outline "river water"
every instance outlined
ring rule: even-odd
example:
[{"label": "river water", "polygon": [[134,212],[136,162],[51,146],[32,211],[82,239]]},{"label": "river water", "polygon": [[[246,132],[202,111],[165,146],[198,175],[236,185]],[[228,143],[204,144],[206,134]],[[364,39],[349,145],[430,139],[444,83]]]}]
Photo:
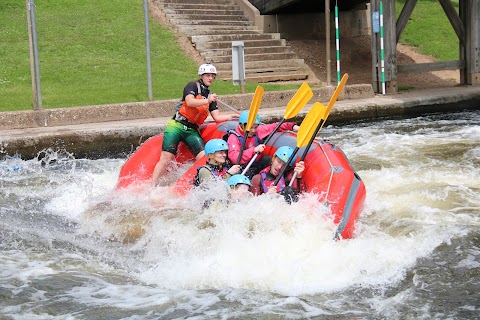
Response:
[{"label": "river water", "polygon": [[112,192],[124,159],[77,159],[65,152],[46,151],[36,159],[4,158],[0,163],[0,319],[387,319],[472,319],[480,316],[480,111],[474,111],[324,128],[320,134],[342,148],[367,187],[366,203],[356,226],[355,238],[332,242],[334,228],[327,209],[309,194],[290,207],[280,199],[267,197],[245,198],[229,205],[218,203],[203,211],[199,209],[208,194],[200,190],[183,199],[171,197],[167,186],[148,192]]}]

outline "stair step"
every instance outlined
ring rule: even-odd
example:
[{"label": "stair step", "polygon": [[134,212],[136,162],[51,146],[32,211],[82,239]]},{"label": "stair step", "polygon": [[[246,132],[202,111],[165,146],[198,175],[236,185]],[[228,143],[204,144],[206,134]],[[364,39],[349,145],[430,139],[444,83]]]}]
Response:
[{"label": "stair step", "polygon": [[[168,15],[176,14],[177,15],[204,15],[202,16],[208,15],[204,9],[196,9],[198,8],[186,9],[177,8],[175,9],[166,9],[165,12]],[[243,11],[237,10],[217,9],[219,8],[215,9],[215,16],[239,16],[243,15]]]},{"label": "stair step", "polygon": [[[251,47],[260,47],[264,46],[268,47],[271,46],[285,46],[285,39],[262,39],[260,40],[247,40],[243,41],[245,49]],[[232,48],[232,41],[211,41],[209,42],[199,42],[195,43],[195,47],[199,50],[222,49]]]},{"label": "stair step", "polygon": [[191,37],[194,36],[218,36],[234,34],[261,34],[256,30],[239,30],[241,29],[233,30],[217,30],[207,29],[203,29],[201,30],[194,30],[184,31],[184,33]]},{"label": "stair step", "polygon": [[249,21],[245,16],[241,15],[231,15],[227,14],[223,15],[216,15],[218,14],[211,15],[203,13],[197,14],[178,14],[174,13],[176,14],[166,14],[166,16],[170,21],[171,19],[186,20],[195,21],[200,20],[204,20],[221,21],[225,23],[229,23],[231,21]]},{"label": "stair step", "polygon": [[[278,60],[291,59],[295,58],[295,54],[293,53],[286,53],[282,52],[282,53],[268,53],[253,54],[245,55],[244,59],[246,60],[244,61],[260,61],[268,59],[272,60]],[[205,55],[206,61],[208,61],[214,64],[219,63],[231,62],[232,58],[231,55],[225,56],[215,56]]]},{"label": "stair step", "polygon": [[[304,72],[273,72],[269,73],[265,73],[246,75],[246,82],[251,83],[251,82],[260,83],[283,81],[303,80],[308,78],[308,74]],[[226,78],[218,77],[217,79],[227,81],[232,79],[230,78]]]},{"label": "stair step", "polygon": [[[196,1],[188,0],[156,0],[155,3],[162,4],[189,4],[196,3]],[[201,0],[201,3],[204,4],[214,5],[221,4],[235,4],[231,1],[211,0]]]},{"label": "stair step", "polygon": [[[263,54],[286,53],[294,53],[291,51],[291,47],[287,46],[264,46],[260,47],[248,47],[244,48],[244,53],[245,57],[252,54]],[[203,50],[201,53],[202,56],[206,56],[210,57],[217,56],[229,56],[232,52],[232,48],[226,48],[224,49],[217,49]]]},{"label": "stair step", "polygon": [[260,32],[256,27],[252,26],[241,26],[209,25],[204,25],[201,29],[197,26],[187,25],[177,25],[178,30],[189,35],[205,35],[212,34],[214,35],[219,33],[217,32],[234,32],[243,31],[247,32],[254,31],[260,34]]},{"label": "stair step", "polygon": [[203,10],[207,12],[211,12],[212,9],[217,10],[239,10],[238,6],[234,4],[220,4],[216,3],[213,8],[212,4],[207,4],[203,3],[199,4],[185,3],[178,3],[174,2],[176,3],[165,3],[159,4],[164,8],[169,10],[182,9],[196,9]]},{"label": "stair step", "polygon": [[[304,67],[304,59],[296,59],[280,60],[269,60],[271,59],[260,61],[245,61],[245,67],[248,71],[248,69],[257,69],[265,67],[273,68],[286,67],[294,67],[292,66],[300,67]],[[221,63],[216,63],[215,66],[220,73],[226,70],[232,70],[232,65],[231,61],[229,62]]]},{"label": "stair step", "polygon": [[256,34],[252,34],[220,35],[201,35],[188,37],[193,43],[204,42],[229,41],[235,41],[258,40],[272,40],[279,39],[279,34],[267,33],[260,33]]},{"label": "stair step", "polygon": [[[265,66],[261,68],[250,68],[245,71],[247,77],[249,75],[260,74],[269,74],[275,72],[303,72],[302,66],[300,66],[282,67],[284,66],[276,67]],[[232,77],[232,72],[231,68],[228,70],[219,70],[218,76],[221,78],[225,77],[230,78]]]},{"label": "stair step", "polygon": [[227,25],[225,24],[232,26],[251,26],[251,22],[249,21],[233,21],[211,20],[195,20],[193,21],[186,19],[173,18],[168,20],[174,25],[185,26],[194,26],[192,25],[203,27],[213,25]]}]

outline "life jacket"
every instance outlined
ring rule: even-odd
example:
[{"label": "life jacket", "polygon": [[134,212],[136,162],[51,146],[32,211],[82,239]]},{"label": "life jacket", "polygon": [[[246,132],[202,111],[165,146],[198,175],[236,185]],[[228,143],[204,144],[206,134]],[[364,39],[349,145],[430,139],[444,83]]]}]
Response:
[{"label": "life jacket", "polygon": [[[178,112],[182,116],[189,122],[194,124],[199,125],[203,124],[209,113],[209,103],[196,107],[191,107],[187,106],[186,101],[183,101]],[[196,82],[197,86],[198,92],[196,99],[206,99],[201,95],[201,91],[199,81]]]},{"label": "life jacket", "polygon": [[200,186],[199,173],[200,169],[205,168],[209,170],[214,177],[217,177],[223,179],[227,173],[229,167],[225,165],[223,165],[221,170],[219,170],[219,166],[217,165],[213,165],[209,163],[204,164],[206,165],[197,168],[197,172],[194,178],[193,184],[196,186]]},{"label": "life jacket", "polygon": [[[261,185],[263,193],[267,193],[269,188],[274,182],[277,179],[270,180],[266,180],[267,174],[270,170],[270,166],[267,167],[260,172],[261,180]],[[277,185],[277,189],[279,193],[280,192],[285,188],[286,184],[283,174]]]},{"label": "life jacket", "polygon": [[[230,134],[234,134],[239,139],[240,145],[244,145],[244,136],[243,136],[239,134],[234,130],[230,130],[221,138],[226,141],[228,142],[228,137],[229,139]],[[258,136],[256,134],[254,137],[254,147],[258,146],[260,144],[260,140]]]}]

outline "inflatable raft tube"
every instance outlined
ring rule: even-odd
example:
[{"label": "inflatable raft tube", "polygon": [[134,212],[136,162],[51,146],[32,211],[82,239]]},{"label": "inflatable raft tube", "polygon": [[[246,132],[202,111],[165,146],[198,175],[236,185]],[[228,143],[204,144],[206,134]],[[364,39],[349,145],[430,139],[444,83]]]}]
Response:
[{"label": "inflatable raft tube", "polygon": [[[364,183],[352,167],[343,151],[337,146],[330,142],[318,139],[314,140],[305,159],[305,170],[303,174],[303,180],[308,192],[319,194],[318,201],[327,204],[332,212],[337,229],[334,238],[339,239],[352,238],[356,221],[365,201],[366,191]],[[132,185],[143,184],[150,182],[155,165],[160,158],[163,135],[159,135],[149,139],[143,144],[138,149],[126,162],[122,168],[116,188],[119,189],[128,187]],[[189,192],[193,186],[192,181],[198,167],[204,165],[206,161],[205,157],[193,164],[174,184],[174,189],[180,196]],[[201,126],[200,131],[202,136],[205,141],[216,138],[221,138],[230,130],[235,128],[238,123],[233,121],[218,124],[212,123]],[[292,132],[281,132],[274,135],[265,148],[264,153],[272,156],[279,147],[287,145],[295,149],[296,143],[296,134]],[[180,144],[176,160],[181,163],[194,160],[193,156],[184,144]],[[297,154],[297,161],[304,151],[302,147]]]}]

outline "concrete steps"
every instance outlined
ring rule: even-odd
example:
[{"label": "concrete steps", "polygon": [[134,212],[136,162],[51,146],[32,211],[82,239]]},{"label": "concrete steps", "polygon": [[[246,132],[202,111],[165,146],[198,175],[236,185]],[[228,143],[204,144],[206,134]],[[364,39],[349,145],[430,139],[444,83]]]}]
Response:
[{"label": "concrete steps", "polygon": [[180,21],[191,21],[189,22],[198,21],[210,21],[210,22],[214,21],[219,22],[217,21],[225,22],[225,21],[229,23],[233,21],[240,22],[245,21],[243,22],[248,22],[246,25],[250,24],[248,19],[246,17],[238,15],[225,15],[215,14],[215,16],[208,15],[202,14],[204,13],[198,14],[178,14],[166,14],[166,16],[169,20]]},{"label": "concrete steps", "polygon": [[[296,55],[292,52],[281,52],[279,53],[263,53],[245,54],[245,62],[254,61],[282,60],[294,59]],[[205,55],[206,61],[209,61],[215,65],[219,63],[224,63],[231,62],[231,55],[223,56]]]},{"label": "concrete steps", "polygon": [[[198,28],[198,26],[184,25],[177,25],[177,29],[182,33],[187,34],[191,36],[198,35],[215,35],[241,33],[246,33],[244,34],[253,33],[258,33],[258,31],[255,27],[251,26],[225,26],[223,25],[211,26],[207,29],[202,28]],[[231,42],[229,45],[231,46]]]},{"label": "concrete steps", "polygon": [[[224,20],[191,20],[187,18],[183,17],[178,17],[180,18],[173,18],[169,19],[170,22],[175,25],[181,25],[198,26],[203,28],[207,28],[210,26],[230,25],[239,26],[251,26],[251,23],[247,20],[228,20],[230,21]],[[210,18],[212,17],[207,17]]]},{"label": "concrete steps", "polygon": [[[174,2],[176,3],[159,3],[165,13],[174,13],[175,8],[176,9],[193,9],[204,10],[204,12],[211,12],[209,11],[211,8],[211,4],[199,3],[180,3]],[[214,6],[219,10],[238,10],[238,6],[232,3],[228,4],[218,4],[218,3]]]},{"label": "concrete steps", "polygon": [[217,79],[232,80],[232,41],[244,41],[244,47],[246,82],[260,82],[289,81],[304,80],[308,78],[308,74],[313,74],[309,68],[302,59],[298,59],[285,40],[280,38],[280,34],[274,33],[264,33],[258,30],[243,14],[239,7],[230,0],[155,0],[154,4],[158,6],[164,13],[169,22],[176,27],[178,31],[186,35],[204,59],[217,67],[218,71]]},{"label": "concrete steps", "polygon": [[[260,40],[244,40],[244,46],[245,50],[251,47],[268,47],[285,46],[285,39],[262,39]],[[231,49],[231,41],[218,41],[220,42],[211,43],[209,42],[196,44],[196,48],[199,50],[221,49]]]},{"label": "concrete steps", "polygon": [[239,40],[243,41],[250,40],[269,40],[280,39],[279,34],[269,33],[241,33],[239,32],[235,34],[219,35],[203,35],[189,36],[188,38],[194,43],[207,43],[205,42],[213,43],[229,41],[230,42]]},{"label": "concrete steps", "polygon": [[[199,5],[199,3],[207,5],[215,5],[215,6],[220,2],[217,0],[203,0],[199,1],[193,0],[160,0],[159,3],[170,4],[188,4]],[[232,2],[228,1],[222,1],[219,3],[224,4],[233,4]]]},{"label": "concrete steps", "polygon": [[[245,56],[249,55],[248,56],[256,54],[267,54],[271,53],[275,54],[288,53],[294,53],[291,51],[285,51],[291,47],[275,46],[270,47],[268,46],[261,46],[259,47],[245,47],[244,52]],[[221,49],[202,50],[202,55],[206,57],[209,56],[226,56],[231,55],[232,49],[230,48],[219,48]]]},{"label": "concrete steps", "polygon": [[[304,80],[308,78],[304,72],[299,72],[304,64],[303,59],[273,60],[269,60],[265,59],[249,61],[245,61],[246,73],[247,81],[256,82],[292,81],[299,80]],[[224,80],[232,80],[232,66],[231,61],[227,62],[215,63],[219,73],[217,78]]]}]

